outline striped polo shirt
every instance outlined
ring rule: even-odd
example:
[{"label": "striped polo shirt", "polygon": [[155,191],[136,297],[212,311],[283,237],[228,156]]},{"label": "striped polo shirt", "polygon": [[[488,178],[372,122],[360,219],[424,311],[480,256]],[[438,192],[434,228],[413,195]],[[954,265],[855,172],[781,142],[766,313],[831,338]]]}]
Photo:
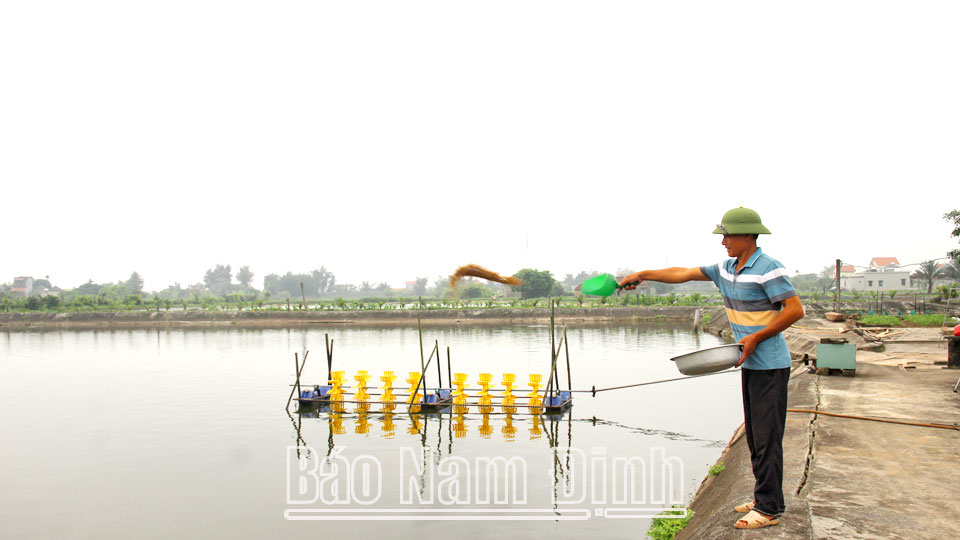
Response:
[{"label": "striped polo shirt", "polygon": [[[786,298],[797,296],[797,292],[787,277],[787,271],[780,262],[764,254],[758,247],[741,270],[737,272],[737,258],[729,259],[721,263],[702,267],[701,271],[717,285],[723,297],[727,315],[736,340],[760,330],[771,323],[781,311],[781,302]],[[745,369],[764,370],[790,367],[790,355],[783,334],[778,334],[759,343],[754,352],[741,366]]]}]

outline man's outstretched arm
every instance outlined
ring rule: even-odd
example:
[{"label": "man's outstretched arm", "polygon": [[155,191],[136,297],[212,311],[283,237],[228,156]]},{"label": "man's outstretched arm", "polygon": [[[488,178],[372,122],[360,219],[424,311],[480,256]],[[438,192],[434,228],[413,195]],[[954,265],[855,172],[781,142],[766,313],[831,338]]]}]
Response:
[{"label": "man's outstretched arm", "polygon": [[[699,267],[688,268],[678,267],[672,267],[658,270],[645,270],[633,273],[623,278],[620,285],[627,289],[633,289],[636,285],[645,281],[654,281],[666,283],[681,283],[689,281],[710,281],[710,278],[705,275]],[[633,283],[633,285],[626,286],[629,283]]]}]

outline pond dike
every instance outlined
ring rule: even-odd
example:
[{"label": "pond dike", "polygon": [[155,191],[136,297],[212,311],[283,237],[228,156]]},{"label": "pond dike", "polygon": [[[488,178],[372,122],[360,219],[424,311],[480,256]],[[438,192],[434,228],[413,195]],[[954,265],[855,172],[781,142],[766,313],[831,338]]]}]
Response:
[{"label": "pond dike", "polygon": [[[960,434],[958,430],[888,423],[789,411],[784,438],[784,491],[787,508],[778,525],[757,530],[737,530],[733,525],[740,516],[733,507],[751,500],[754,481],[742,424],[716,462],[726,466],[718,476],[706,476],[689,506],[696,514],[676,539],[762,538],[767,539],[929,539],[957,538],[960,521]],[[933,363],[927,354],[897,353],[906,362],[898,366],[870,362],[871,352],[860,353],[864,342],[846,333],[842,335],[858,345],[858,363],[855,377],[811,373],[801,361],[795,362],[789,385],[788,408],[812,410],[856,416],[960,427],[960,395],[952,391],[960,372]],[[785,333],[794,357],[814,356],[819,337],[837,337],[838,329],[818,320],[804,319]],[[712,318],[709,330],[722,334],[721,317]],[[940,361],[947,361],[945,346]],[[820,325],[822,331],[809,330]]]},{"label": "pond dike", "polygon": [[[297,327],[340,324],[361,326],[372,325],[416,326],[418,315],[424,325],[542,323],[550,321],[551,309],[547,308],[518,308],[394,310],[330,311],[244,311],[240,312],[179,310],[65,313],[0,313],[0,329],[7,330],[110,328],[114,327],[133,328],[220,326],[258,328]],[[652,307],[559,308],[554,311],[558,323],[586,324],[627,323],[641,321],[693,321],[696,308],[691,306]]]}]

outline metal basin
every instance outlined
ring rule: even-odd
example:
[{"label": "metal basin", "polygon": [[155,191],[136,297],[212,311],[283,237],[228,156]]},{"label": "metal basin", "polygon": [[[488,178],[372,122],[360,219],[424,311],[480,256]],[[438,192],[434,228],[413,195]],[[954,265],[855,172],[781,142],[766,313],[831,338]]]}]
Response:
[{"label": "metal basin", "polygon": [[721,371],[735,366],[739,360],[743,345],[737,344],[729,344],[700,350],[671,358],[680,372],[685,375],[699,375]]}]

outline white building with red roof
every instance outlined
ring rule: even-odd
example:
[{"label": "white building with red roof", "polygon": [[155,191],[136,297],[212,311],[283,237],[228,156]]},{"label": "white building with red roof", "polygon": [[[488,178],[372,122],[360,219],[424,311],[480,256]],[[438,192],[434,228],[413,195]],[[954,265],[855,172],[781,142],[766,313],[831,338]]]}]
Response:
[{"label": "white building with red roof", "polygon": [[869,266],[875,268],[880,268],[884,269],[889,268],[900,268],[900,263],[896,257],[875,257],[870,261]]},{"label": "white building with red roof", "polygon": [[916,288],[911,280],[909,271],[901,270],[899,260],[895,257],[875,257],[870,260],[868,267],[859,272],[850,273],[844,270],[848,268],[854,268],[853,265],[845,265],[841,267],[841,289],[848,291],[872,291],[885,292],[905,290],[912,290]]}]

